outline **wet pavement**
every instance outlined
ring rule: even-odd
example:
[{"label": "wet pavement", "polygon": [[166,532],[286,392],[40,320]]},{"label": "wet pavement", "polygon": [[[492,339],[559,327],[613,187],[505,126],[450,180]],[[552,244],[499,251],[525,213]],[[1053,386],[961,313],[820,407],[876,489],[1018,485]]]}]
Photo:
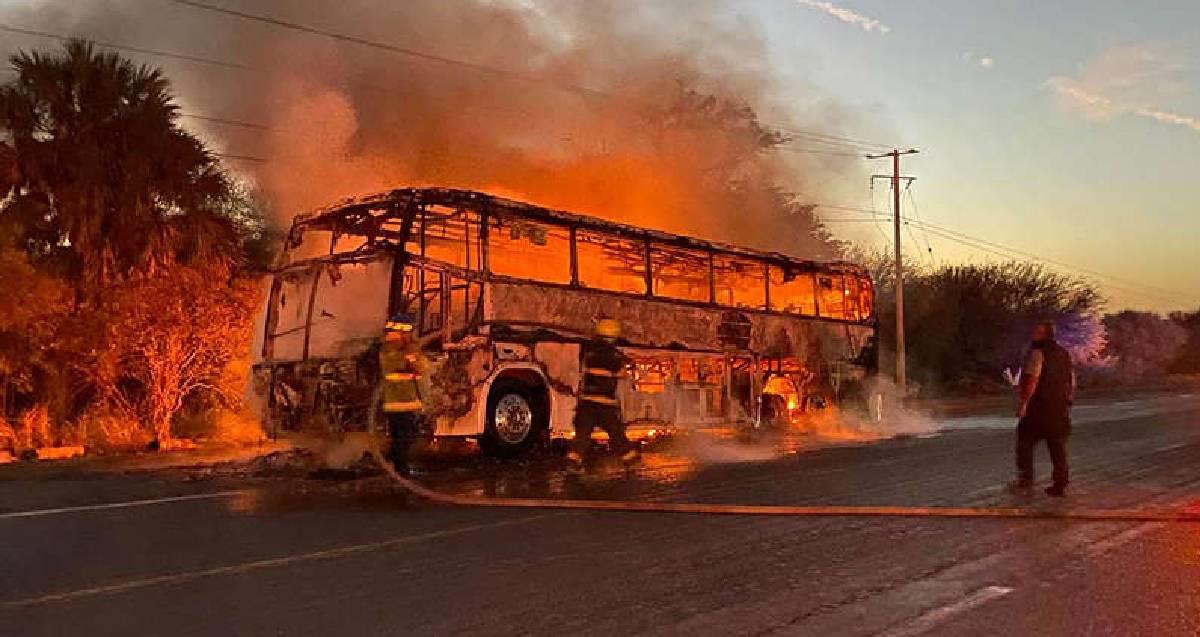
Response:
[{"label": "wet pavement", "polygon": [[[656,634],[942,635],[1117,634],[1200,634],[1200,524],[977,519],[756,517],[447,507],[408,497],[367,465],[341,472],[294,472],[281,464],[278,471],[239,472],[235,467],[95,474],[66,472],[34,479],[12,467],[0,469],[0,635],[235,634],[257,635]],[[580,477],[568,475],[555,453],[516,463],[498,463],[460,452],[428,456],[422,482],[448,493],[493,496],[780,505],[1021,506],[1044,512],[1190,505],[1200,497],[1200,397],[1177,394],[1088,401],[1080,406],[1071,445],[1075,483],[1068,499],[1014,499],[999,488],[1011,475],[1012,420],[1002,415],[902,423],[904,435],[825,423],[802,432],[744,440],[715,435],[692,436],[657,444],[635,470],[602,462]],[[1039,472],[1048,475],[1044,452],[1039,452]]]}]

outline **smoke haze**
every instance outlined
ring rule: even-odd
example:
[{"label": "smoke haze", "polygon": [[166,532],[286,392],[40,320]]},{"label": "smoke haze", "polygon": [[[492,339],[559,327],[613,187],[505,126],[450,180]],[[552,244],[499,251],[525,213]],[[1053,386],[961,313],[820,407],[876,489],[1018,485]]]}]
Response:
[{"label": "smoke haze", "polygon": [[[335,6],[323,0],[210,1],[217,5],[502,70],[508,75],[375,49],[163,1],[79,3],[60,0],[0,9],[4,23],[88,36],[101,41],[189,54],[244,65],[244,70],[148,57],[146,61],[166,67],[185,112],[260,124],[266,129],[185,119],[220,151],[267,160],[230,164],[251,176],[285,223],[292,215],[356,194],[408,185],[465,187],[618,220],[811,257],[831,257],[829,243],[811,238],[812,218],[806,211],[789,215],[783,192],[798,194],[800,202],[819,200],[822,182],[845,175],[854,159],[761,150],[764,131],[752,125],[743,106],[768,115],[769,124],[837,133],[837,121],[790,121],[773,76],[761,28],[729,2],[641,3],[624,0],[537,2],[530,0],[410,0],[405,2],[341,1]],[[48,48],[55,43],[26,38],[5,48]],[[841,108],[824,109],[834,120],[847,117]]]}]

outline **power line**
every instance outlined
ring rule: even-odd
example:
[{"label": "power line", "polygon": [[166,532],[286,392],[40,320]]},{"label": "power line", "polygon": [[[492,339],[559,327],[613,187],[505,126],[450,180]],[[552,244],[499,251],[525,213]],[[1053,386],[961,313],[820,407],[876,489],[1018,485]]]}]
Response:
[{"label": "power line", "polygon": [[886,216],[889,220],[892,216],[879,212],[874,208],[870,208],[836,205],[820,203],[808,204],[818,208],[835,211],[858,212],[865,213],[876,216]]},{"label": "power line", "polygon": [[[912,209],[912,216],[917,218],[918,223],[923,220],[920,217],[920,210],[917,206],[917,197],[912,192],[912,182],[910,181],[904,192],[908,194],[908,204]],[[934,245],[930,244],[929,239],[929,234],[923,227],[919,233],[925,241],[925,250],[929,250],[929,263],[936,265],[937,263],[934,257]]]},{"label": "power line", "polygon": [[790,127],[776,126],[780,131],[787,133],[809,138],[816,140],[826,140],[827,143],[839,143],[844,145],[859,146],[866,148],[881,149],[889,148],[892,146],[873,142],[869,142],[852,138],[824,133],[795,129]]},{"label": "power line", "polygon": [[[237,70],[252,70],[251,68],[237,63],[166,51],[100,41],[96,41],[84,38],[13,26],[0,23],[0,31],[9,32],[34,37],[45,38],[63,42],[79,39],[84,39],[99,47],[149,56],[171,59]],[[186,118],[238,127],[262,130],[271,130],[271,127],[262,124],[196,113],[182,112],[180,116]],[[16,74],[15,69],[5,68],[2,72]]]},{"label": "power line", "polygon": [[34,37],[46,38],[64,42],[76,39],[83,39],[91,42],[95,45],[104,48],[135,53],[148,56],[179,60],[194,63],[239,70],[250,70],[250,67],[237,63],[172,52],[92,40],[88,38],[83,38],[12,26],[5,24],[0,24],[0,31],[2,31]]},{"label": "power line", "polygon": [[[1179,296],[1190,296],[1198,293],[1161,288],[1075,265],[981,238],[922,220],[905,220],[904,223],[911,224],[940,238],[954,242],[976,250],[1011,260],[1028,260],[1052,265],[1107,281],[1109,287],[1132,292],[1160,300],[1177,301]],[[870,219],[822,220],[837,222],[891,221],[893,216],[863,208],[817,203],[812,205],[818,208],[852,211],[868,214]],[[1170,297],[1147,293],[1146,290],[1153,290]],[[881,234],[887,243],[890,242],[880,228]]]},{"label": "power line", "polygon": [[[980,240],[970,240],[961,238],[949,232],[943,232],[933,228],[928,228],[931,233],[944,239],[958,243],[977,250],[1011,260],[1017,258],[1010,254],[998,249],[991,248]],[[1170,302],[1178,302],[1178,297],[1161,295],[1145,291],[1149,289],[1156,289],[1149,286],[1144,286],[1140,284],[1133,284],[1138,287],[1132,287],[1109,282],[1105,284],[1110,288],[1124,291],[1148,298]],[[1100,278],[1112,278],[1108,275],[1091,275]],[[1040,259],[1030,259],[1034,261],[1044,262]]]},{"label": "power line", "polygon": [[870,179],[871,208],[869,212],[878,219],[873,226],[883,239],[885,248],[886,248],[892,243],[887,234],[879,224],[878,218],[880,214],[877,209],[877,205],[875,193],[874,179]]},{"label": "power line", "polygon": [[226,159],[258,163],[262,163],[269,162],[270,160],[254,156],[225,153],[217,152],[213,152],[212,155]]},{"label": "power line", "polygon": [[932,231],[959,237],[974,241],[991,248],[1008,252],[1026,258],[1057,266],[1095,277],[1100,278],[1143,289],[1152,289],[1162,293],[1178,296],[1200,295],[1200,293],[1193,291],[1188,292],[1146,285],[1142,283],[1075,265],[1055,259],[1046,257],[984,239],[972,236],[952,229],[939,226],[926,222],[918,222],[923,226]]},{"label": "power line", "polygon": [[779,146],[776,150],[787,152],[803,154],[815,154],[842,157],[858,158],[862,159],[863,155],[859,153],[847,152],[814,148],[801,148],[785,146]]},{"label": "power line", "polygon": [[230,126],[246,128],[265,131],[270,131],[277,130],[266,125],[220,117],[199,114],[195,113],[183,112],[179,114],[182,117],[212,123],[216,123]]},{"label": "power line", "polygon": [[[557,82],[492,66],[424,52],[383,42],[336,32],[278,18],[213,5],[195,0],[164,0],[178,5],[260,23],[358,45],[395,54],[467,69],[486,75],[491,75],[507,79],[550,86],[558,89],[591,97],[616,98],[612,93],[602,90],[573,84]],[[766,122],[766,126],[791,134],[830,144],[852,145],[874,150],[890,148],[889,145],[863,141],[852,138],[776,125]]]},{"label": "power line", "polygon": [[[546,80],[492,66],[436,55],[409,48],[326,30],[315,27],[268,16],[217,6],[194,0],[164,0],[180,5],[314,35],[423,60],[436,62],[478,72],[527,82],[549,84]],[[586,95],[607,97],[608,93],[587,87],[570,84],[552,83],[559,88]]]},{"label": "power line", "polygon": [[[191,0],[165,0],[170,2],[256,21],[423,59],[471,69],[484,73],[525,81],[543,83],[547,81],[489,66],[462,61],[309,27],[272,18],[209,5]],[[1144,289],[1155,289],[1172,295],[1189,294],[1155,287],[1041,256],[928,223],[919,219],[913,222],[922,230],[976,249],[1009,259],[1015,255],[1131,286],[1136,288],[1114,287],[1144,294]],[[840,136],[768,124],[782,132],[798,136],[809,142],[828,145],[832,149],[780,147],[784,151],[838,156],[859,157],[857,153],[831,150],[839,145],[845,149],[883,148],[887,145]],[[239,63],[174,52],[89,39],[95,45],[104,48],[234,70],[258,71],[252,67]],[[269,131],[274,129],[264,124],[202,114],[184,112],[181,117],[230,126]],[[0,31],[29,36],[68,41],[79,37],[1,24]],[[818,204],[821,208],[869,213],[876,221],[892,219],[874,209]],[[230,153],[213,153],[214,156],[237,161],[268,162],[266,158]],[[595,95],[612,97],[603,91],[570,85],[556,84],[559,88]],[[848,219],[836,222],[869,222],[873,219]],[[914,197],[909,190],[910,203],[918,210]],[[11,74],[13,69],[3,69]],[[927,238],[926,245],[932,250]]]},{"label": "power line", "polygon": [[[265,16],[261,16],[187,0],[166,0],[166,1],[272,25],[386,50],[390,52],[472,69],[480,72],[524,81],[551,84],[561,89],[597,96],[614,97],[598,90],[570,85],[559,84],[485,65],[472,63],[322,30]],[[846,137],[765,123],[765,125],[787,134],[799,137],[801,141],[830,147],[807,148],[777,147],[788,152],[850,157],[859,157],[863,152],[887,146]],[[95,45],[104,48],[242,71],[264,72],[260,69],[238,63],[181,53],[108,42],[92,41]],[[264,124],[198,113],[184,112],[181,117],[223,125],[265,131],[277,130]],[[76,36],[0,24],[0,30],[35,37],[66,41],[80,38]],[[391,91],[387,87],[372,86],[380,90]]]},{"label": "power line", "polygon": [[[920,254],[922,262],[928,257],[932,264],[932,249],[931,247],[928,254],[920,248],[920,241],[917,241],[917,233],[913,233],[912,224],[905,218],[901,218],[900,222],[904,225],[905,232],[908,236],[908,240],[912,241],[912,247],[917,248],[917,253]],[[905,187],[905,193],[912,193],[912,181],[908,181],[908,183]]]}]

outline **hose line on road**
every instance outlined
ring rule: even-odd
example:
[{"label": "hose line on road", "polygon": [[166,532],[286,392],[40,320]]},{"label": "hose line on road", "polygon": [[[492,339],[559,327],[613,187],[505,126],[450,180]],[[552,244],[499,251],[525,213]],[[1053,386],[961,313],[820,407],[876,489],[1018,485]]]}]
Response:
[{"label": "hose line on road", "polygon": [[1068,509],[1051,511],[1019,507],[942,507],[814,505],[808,506],[683,503],[635,501],[496,497],[448,494],[435,490],[399,473],[379,450],[377,435],[367,435],[370,453],[378,465],[392,480],[411,493],[432,502],[456,506],[537,509],[750,516],[800,517],[853,517],[1046,519],[1080,521],[1145,522],[1200,522],[1200,512],[1174,509]]}]

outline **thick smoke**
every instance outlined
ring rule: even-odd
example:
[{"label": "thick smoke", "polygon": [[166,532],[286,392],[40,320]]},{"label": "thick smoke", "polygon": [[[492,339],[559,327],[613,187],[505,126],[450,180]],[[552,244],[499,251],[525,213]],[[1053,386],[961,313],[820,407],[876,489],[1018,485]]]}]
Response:
[{"label": "thick smoke", "polygon": [[[763,33],[734,3],[713,0],[655,3],[614,0],[559,2],[524,0],[408,0],[401,2],[298,0],[264,0],[252,3],[212,0],[215,4],[503,70],[506,75],[388,52],[164,2],[73,3],[62,0],[0,11],[6,23],[81,34],[103,41],[174,51],[242,64],[245,71],[151,58],[166,67],[187,112],[262,124],[267,130],[190,120],[220,151],[265,158],[267,162],[235,164],[250,174],[282,218],[355,194],[406,185],[439,185],[480,189],[547,205],[664,229],[816,257],[830,257],[826,242],[811,239],[812,221],[805,213],[787,216],[781,191],[816,200],[821,182],[845,173],[847,159],[760,150],[761,133],[739,109],[745,106],[770,122],[837,133],[831,121],[790,121],[770,68]],[[50,43],[31,41],[14,46],[46,46]]]}]

